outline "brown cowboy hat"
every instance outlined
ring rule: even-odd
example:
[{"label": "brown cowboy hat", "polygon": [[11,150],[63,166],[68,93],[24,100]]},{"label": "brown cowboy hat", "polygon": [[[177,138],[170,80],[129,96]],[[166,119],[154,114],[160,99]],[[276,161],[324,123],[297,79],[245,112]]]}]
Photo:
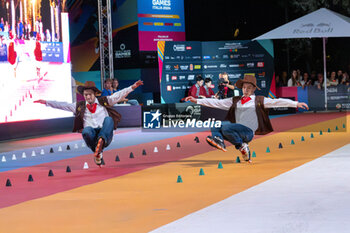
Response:
[{"label": "brown cowboy hat", "polygon": [[256,84],[256,80],[255,76],[251,75],[244,75],[244,78],[243,79],[239,79],[236,83],[237,84],[235,84],[237,88],[242,89],[244,83],[248,83],[251,84],[259,90],[261,90]]},{"label": "brown cowboy hat", "polygon": [[92,81],[86,81],[84,85],[85,86],[78,86],[77,89],[79,93],[83,95],[84,90],[89,89],[93,90],[94,92],[98,94],[102,93],[97,87],[96,89],[95,83]]}]

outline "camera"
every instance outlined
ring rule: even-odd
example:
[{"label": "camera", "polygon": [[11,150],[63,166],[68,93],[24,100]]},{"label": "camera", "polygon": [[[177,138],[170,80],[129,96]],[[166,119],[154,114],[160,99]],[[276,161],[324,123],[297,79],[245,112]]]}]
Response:
[{"label": "camera", "polygon": [[230,83],[227,81],[224,80],[226,79],[220,78],[219,81],[219,85],[222,85]]}]

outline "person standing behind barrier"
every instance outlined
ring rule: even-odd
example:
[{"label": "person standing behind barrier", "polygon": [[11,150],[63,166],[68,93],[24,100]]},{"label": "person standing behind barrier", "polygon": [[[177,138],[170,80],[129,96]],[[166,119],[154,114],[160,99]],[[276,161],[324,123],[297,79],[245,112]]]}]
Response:
[{"label": "person standing behind barrier", "polygon": [[292,73],[291,77],[288,81],[288,85],[286,86],[291,87],[296,86],[300,86],[300,84],[298,74],[296,70],[293,70]]},{"label": "person standing behind barrier", "polygon": [[303,74],[303,78],[300,82],[301,85],[304,89],[307,85],[308,87],[311,83],[311,80],[309,80],[309,76],[307,72],[304,72]]},{"label": "person standing behind barrier", "polygon": [[330,76],[329,83],[330,86],[337,86],[339,83],[337,75],[336,77],[336,72],[334,71],[332,71]]},{"label": "person standing behind barrier", "polygon": [[[317,76],[317,81],[314,82],[314,87],[315,85],[318,89],[322,89],[324,86],[324,77],[322,73],[318,73]],[[329,82],[327,82],[327,86],[329,86]]]}]

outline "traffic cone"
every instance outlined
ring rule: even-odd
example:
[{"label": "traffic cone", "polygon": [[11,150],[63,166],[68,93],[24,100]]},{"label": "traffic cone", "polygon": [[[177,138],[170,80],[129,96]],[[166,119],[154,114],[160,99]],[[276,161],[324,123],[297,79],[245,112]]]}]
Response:
[{"label": "traffic cone", "polygon": [[329,127],[328,129],[328,133],[332,132],[331,131]]},{"label": "traffic cone", "polygon": [[1,159],[2,162],[6,162],[6,157],[4,156],[2,156],[2,161]]},{"label": "traffic cone", "polygon": [[22,158],[26,158],[26,153],[24,151],[22,154]]},{"label": "traffic cone", "polygon": [[279,149],[282,149],[283,148],[282,143],[279,143]]},{"label": "traffic cone", "polygon": [[201,176],[205,175],[203,168],[201,168],[199,174]]},{"label": "traffic cone", "polygon": [[147,155],[146,151],[147,150],[143,149],[142,154],[143,156]]},{"label": "traffic cone", "polygon": [[74,146],[74,149],[78,149],[78,145],[76,143]]},{"label": "traffic cone", "polygon": [[223,169],[223,166],[221,162],[219,162],[218,167],[218,169]]},{"label": "traffic cone", "polygon": [[17,160],[15,153],[14,155],[13,153],[12,160]]},{"label": "traffic cone", "polygon": [[256,156],[256,155],[255,151],[253,151],[252,156],[254,159]]},{"label": "traffic cone", "polygon": [[301,140],[301,141],[305,141],[304,137],[302,135]]},{"label": "traffic cone", "polygon": [[266,153],[270,153],[270,148],[268,147],[267,146]]},{"label": "traffic cone", "polygon": [[35,157],[36,155],[35,151],[32,151],[32,152],[31,156]]},{"label": "traffic cone", "polygon": [[294,145],[295,143],[293,139],[291,141],[291,145]]},{"label": "traffic cone", "polygon": [[28,177],[28,182],[33,182],[34,181],[32,176],[31,173]]},{"label": "traffic cone", "polygon": [[10,179],[7,179],[6,183],[6,187],[11,187],[12,185]]},{"label": "traffic cone", "polygon": [[179,142],[177,142],[177,147],[181,147]]},{"label": "traffic cone", "polygon": [[58,151],[61,152],[62,151],[62,147],[60,146],[59,145]]},{"label": "traffic cone", "polygon": [[237,156],[236,161],[236,163],[240,163],[241,161],[240,162],[240,158],[241,157]]},{"label": "traffic cone", "polygon": [[89,167],[87,162],[85,162],[83,168],[84,169],[88,169]]},{"label": "traffic cone", "polygon": [[338,129],[337,125],[335,128],[336,132]]},{"label": "traffic cone", "polygon": [[54,152],[53,148],[50,148],[50,153],[53,153]]},{"label": "traffic cone", "polygon": [[181,175],[178,175],[177,182],[178,183],[183,183]]},{"label": "traffic cone", "polygon": [[157,153],[158,151],[157,147],[154,148],[154,153]]},{"label": "traffic cone", "polygon": [[342,127],[345,128],[345,124],[344,123]]},{"label": "traffic cone", "polygon": [[71,172],[71,168],[68,166],[67,165],[66,172],[66,173],[70,173]]},{"label": "traffic cone", "polygon": [[171,149],[169,144],[167,144],[166,149],[166,150],[170,150]]},{"label": "traffic cone", "polygon": [[314,138],[314,136],[312,132],[310,138]]},{"label": "traffic cone", "polygon": [[131,151],[129,158],[134,158],[134,156],[132,152]]},{"label": "traffic cone", "polygon": [[119,162],[120,160],[119,156],[117,155],[115,159],[116,162]]},{"label": "traffic cone", "polygon": [[321,129],[319,134],[322,135],[323,135],[323,133]]},{"label": "traffic cone", "polygon": [[195,143],[199,143],[199,138],[196,136],[194,140],[197,142]]},{"label": "traffic cone", "polygon": [[54,176],[53,172],[50,168],[48,175],[49,177]]},{"label": "traffic cone", "polygon": [[41,150],[40,154],[43,155],[45,154],[44,149],[41,149]]},{"label": "traffic cone", "polygon": [[70,150],[70,146],[68,145],[67,144],[66,150]]}]

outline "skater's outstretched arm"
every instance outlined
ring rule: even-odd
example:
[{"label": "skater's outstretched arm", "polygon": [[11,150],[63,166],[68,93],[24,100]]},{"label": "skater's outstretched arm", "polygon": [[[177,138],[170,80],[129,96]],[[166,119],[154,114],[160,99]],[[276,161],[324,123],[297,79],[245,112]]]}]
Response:
[{"label": "skater's outstretched arm", "polygon": [[307,104],[302,102],[295,101],[288,99],[282,98],[274,99],[268,98],[264,98],[264,105],[266,108],[281,107],[286,107],[299,108],[306,109],[308,110],[309,108]]},{"label": "skater's outstretched arm", "polygon": [[204,106],[221,109],[225,110],[229,110],[232,105],[232,98],[221,99],[221,100],[210,98],[201,99],[197,99],[191,96],[189,96],[185,98],[185,101],[190,101]]},{"label": "skater's outstretched arm", "polygon": [[35,103],[39,103],[44,104],[53,108],[59,109],[72,112],[75,114],[76,108],[76,103],[59,102],[57,101],[50,101],[39,99],[41,100],[37,100],[33,102]]},{"label": "skater's outstretched arm", "polygon": [[108,101],[109,105],[114,105],[116,104],[125,98],[128,94],[141,85],[143,85],[143,81],[139,80],[129,87],[123,89],[114,93],[113,95],[109,96],[107,96]]}]

